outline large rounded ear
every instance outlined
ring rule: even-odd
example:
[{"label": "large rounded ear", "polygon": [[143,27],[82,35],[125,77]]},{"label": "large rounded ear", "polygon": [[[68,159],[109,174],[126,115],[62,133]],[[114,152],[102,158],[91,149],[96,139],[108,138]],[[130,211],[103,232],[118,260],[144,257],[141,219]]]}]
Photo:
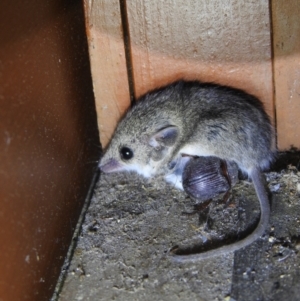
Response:
[{"label": "large rounded ear", "polygon": [[156,149],[160,149],[167,146],[171,146],[175,144],[177,138],[179,133],[178,128],[175,126],[169,126],[160,130],[151,136],[149,140],[149,145]]}]

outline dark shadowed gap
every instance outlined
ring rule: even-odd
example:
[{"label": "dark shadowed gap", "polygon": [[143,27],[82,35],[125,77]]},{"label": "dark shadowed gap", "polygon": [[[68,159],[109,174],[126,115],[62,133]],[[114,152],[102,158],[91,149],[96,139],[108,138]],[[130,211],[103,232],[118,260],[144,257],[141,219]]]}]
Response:
[{"label": "dark shadowed gap", "polygon": [[133,69],[131,53],[131,49],[130,36],[128,18],[127,13],[127,9],[126,0],[120,0],[120,7],[121,17],[123,36],[125,52],[126,64],[128,80],[129,91],[130,97],[131,106],[134,105],[135,101],[136,101],[135,94]]},{"label": "dark shadowed gap", "polygon": [[[274,46],[273,27],[273,23],[272,4],[272,0],[269,0],[269,11],[270,29],[270,34],[271,48],[270,46],[271,52],[271,56],[272,76],[272,82],[273,90],[272,88],[273,97],[273,101],[274,119],[274,123],[273,125],[276,130],[277,126],[277,120],[276,101],[276,88],[274,74],[275,67],[274,66],[274,52],[275,44]],[[277,135],[275,135],[275,143],[277,147]]]}]

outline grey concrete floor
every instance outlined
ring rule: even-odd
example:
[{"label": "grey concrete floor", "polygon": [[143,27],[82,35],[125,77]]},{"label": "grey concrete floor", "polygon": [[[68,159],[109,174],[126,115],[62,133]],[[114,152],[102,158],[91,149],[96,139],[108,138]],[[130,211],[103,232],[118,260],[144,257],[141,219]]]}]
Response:
[{"label": "grey concrete floor", "polygon": [[227,255],[195,262],[181,263],[174,262],[168,252],[174,246],[186,247],[208,245],[212,242],[220,244],[229,238],[238,239],[239,234],[254,226],[259,217],[259,206],[252,184],[247,181],[240,181],[233,189],[229,201],[225,204],[215,199],[206,211],[193,214],[185,214],[193,211],[195,202],[183,192],[176,190],[159,179],[149,181],[141,178],[134,174],[121,174],[101,175],[85,217],[73,256],[70,261],[64,282],[56,299],[60,301],[99,300],[207,300],[262,300],[300,300],[300,172],[295,166],[290,165],[282,171],[265,173],[271,193],[272,210],[268,235],[242,250]]}]

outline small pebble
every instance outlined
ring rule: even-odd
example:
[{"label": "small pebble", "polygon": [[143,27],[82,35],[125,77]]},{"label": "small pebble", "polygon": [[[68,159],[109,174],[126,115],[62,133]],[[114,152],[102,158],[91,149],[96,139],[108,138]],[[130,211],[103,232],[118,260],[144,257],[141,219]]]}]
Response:
[{"label": "small pebble", "polygon": [[278,192],[280,189],[280,184],[278,183],[279,184],[272,185],[270,188],[271,192]]},{"label": "small pebble", "polygon": [[297,183],[297,192],[300,196],[300,183]]}]

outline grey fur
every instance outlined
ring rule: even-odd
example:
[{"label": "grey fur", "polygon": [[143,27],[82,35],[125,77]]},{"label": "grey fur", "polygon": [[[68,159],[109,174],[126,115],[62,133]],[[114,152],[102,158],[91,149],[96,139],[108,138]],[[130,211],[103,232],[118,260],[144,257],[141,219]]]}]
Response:
[{"label": "grey fur", "polygon": [[[179,81],[173,84],[149,93],[139,99],[134,107],[130,109],[118,125],[110,144],[100,163],[100,167],[103,172],[129,171],[133,170],[146,177],[152,177],[158,175],[164,175],[166,180],[174,183],[177,187],[182,189],[181,177],[185,164],[189,161],[189,157],[214,156],[226,160],[236,162],[241,170],[249,175],[253,180],[262,208],[269,207],[267,195],[261,181],[261,170],[268,168],[274,158],[275,150],[271,149],[274,144],[274,132],[269,119],[260,101],[253,96],[240,90],[209,83]],[[241,244],[237,243],[231,245],[230,249],[220,249],[209,251],[208,257],[214,256],[246,246],[262,235],[268,224],[268,210],[262,210],[260,222],[257,229],[248,237],[246,243]],[[124,146],[130,148],[134,155],[132,159],[126,160],[121,158],[120,151]],[[204,258],[206,253],[200,253],[197,258]]]}]

